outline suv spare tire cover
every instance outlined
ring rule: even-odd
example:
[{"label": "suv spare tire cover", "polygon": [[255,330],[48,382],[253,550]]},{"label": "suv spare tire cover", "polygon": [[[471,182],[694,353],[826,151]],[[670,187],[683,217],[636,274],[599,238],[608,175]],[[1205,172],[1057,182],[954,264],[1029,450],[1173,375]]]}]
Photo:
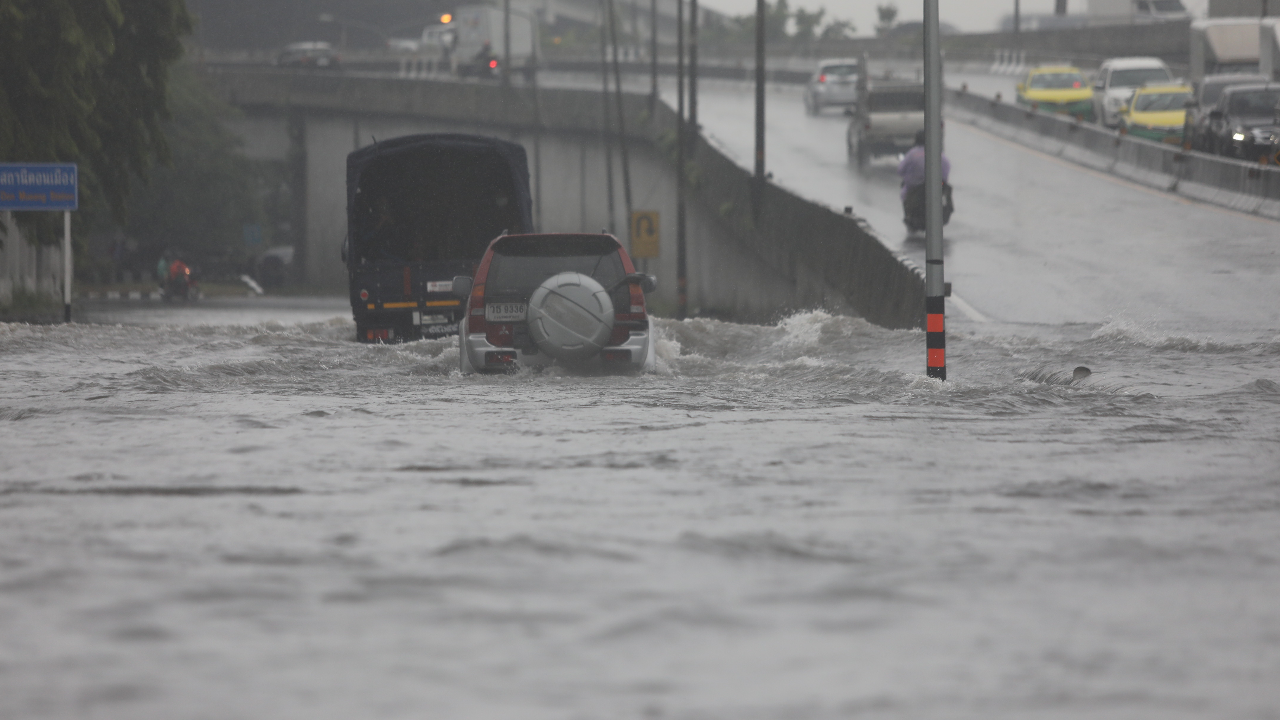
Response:
[{"label": "suv spare tire cover", "polygon": [[614,325],[614,309],[610,297],[601,284],[589,276],[575,272],[564,272],[546,279],[532,294],[526,311],[530,336],[541,351],[558,360],[565,362],[579,362],[595,356],[607,343]]}]

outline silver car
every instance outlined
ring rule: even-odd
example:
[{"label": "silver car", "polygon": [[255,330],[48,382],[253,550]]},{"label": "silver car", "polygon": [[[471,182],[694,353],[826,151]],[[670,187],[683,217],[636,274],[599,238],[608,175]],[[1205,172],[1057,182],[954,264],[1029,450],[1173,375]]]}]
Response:
[{"label": "silver car", "polygon": [[818,115],[825,108],[830,107],[855,108],[858,100],[858,81],[861,73],[859,61],[855,59],[830,59],[820,61],[817,69],[809,81],[804,94],[804,101],[807,112],[811,115]]}]

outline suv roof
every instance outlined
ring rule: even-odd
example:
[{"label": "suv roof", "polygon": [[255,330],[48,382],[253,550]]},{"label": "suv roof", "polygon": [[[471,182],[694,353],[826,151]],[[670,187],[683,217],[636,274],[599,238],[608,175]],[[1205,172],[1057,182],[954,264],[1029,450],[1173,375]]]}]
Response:
[{"label": "suv roof", "polygon": [[1154,67],[1168,68],[1166,64],[1162,59],[1154,57],[1124,57],[1120,58],[1112,58],[1108,59],[1102,63],[1101,68],[1122,69],[1155,68]]}]

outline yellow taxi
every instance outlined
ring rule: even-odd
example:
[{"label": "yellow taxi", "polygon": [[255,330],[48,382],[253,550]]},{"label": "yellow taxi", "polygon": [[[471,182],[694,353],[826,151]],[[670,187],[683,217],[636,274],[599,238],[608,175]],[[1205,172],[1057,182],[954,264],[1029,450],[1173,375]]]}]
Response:
[{"label": "yellow taxi", "polygon": [[1193,90],[1189,85],[1165,83],[1138,88],[1128,103],[1121,110],[1120,125],[1128,133],[1135,136],[1173,144],[1182,144],[1186,118],[1186,104],[1193,96]]},{"label": "yellow taxi", "polygon": [[1073,66],[1059,65],[1055,66],[1042,66],[1031,69],[1017,87],[1017,101],[1021,104],[1035,107],[1049,112],[1062,113],[1089,120],[1093,119],[1092,89],[1081,70]]}]

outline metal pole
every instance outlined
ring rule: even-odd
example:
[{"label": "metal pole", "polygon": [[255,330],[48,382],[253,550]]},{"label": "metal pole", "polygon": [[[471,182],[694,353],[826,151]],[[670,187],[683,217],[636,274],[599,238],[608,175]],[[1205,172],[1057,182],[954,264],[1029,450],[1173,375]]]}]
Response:
[{"label": "metal pole", "polygon": [[687,268],[686,245],[685,112],[684,28],[683,23],[684,4],[683,0],[676,0],[677,12],[677,113],[676,155],[677,229],[677,320],[684,320],[687,316]]},{"label": "metal pole", "polygon": [[64,322],[71,323],[71,301],[73,274],[72,249],[71,242],[71,211],[64,211],[64,226],[63,249],[64,271],[64,286],[63,290],[64,300]]},{"label": "metal pole", "polygon": [[687,141],[693,143],[699,132],[698,115],[698,95],[697,91],[698,71],[698,37],[699,17],[698,0],[690,0],[689,41],[689,92],[688,125],[689,131]]},{"label": "metal pole", "polygon": [[1016,35],[1020,34],[1021,27],[1020,26],[1020,0],[1014,0],[1013,27],[1013,31]]},{"label": "metal pole", "polygon": [[605,157],[607,204],[608,219],[607,228],[612,235],[615,231],[615,211],[612,168],[612,151],[610,139],[609,81],[606,26],[606,0],[601,0],[600,45],[602,92],[601,96],[602,118],[601,136]]},{"label": "metal pole", "polygon": [[757,223],[760,218],[765,172],[765,40],[766,0],[757,0],[756,23],[756,49],[755,128],[755,158],[753,187],[753,217]]},{"label": "metal pole", "polygon": [[627,226],[629,229],[631,213],[633,209],[629,168],[629,156],[626,140],[626,131],[623,92],[620,76],[619,47],[617,28],[617,23],[614,0],[606,0],[608,5],[610,34],[613,46],[613,70],[615,82],[618,131],[617,135],[621,161]]},{"label": "metal pole", "polygon": [[510,27],[511,11],[510,0],[503,0],[503,55],[501,76],[504,85],[510,85],[510,69],[511,47]]},{"label": "metal pole", "polygon": [[657,0],[651,0],[651,36],[650,40],[651,66],[651,90],[649,102],[650,118],[655,114],[658,96],[658,23]]},{"label": "metal pole", "polygon": [[924,0],[925,90],[925,158],[926,236],[926,285],[925,290],[927,365],[927,377],[946,380],[945,345],[945,295],[943,253],[942,170],[942,103],[938,0]]}]

